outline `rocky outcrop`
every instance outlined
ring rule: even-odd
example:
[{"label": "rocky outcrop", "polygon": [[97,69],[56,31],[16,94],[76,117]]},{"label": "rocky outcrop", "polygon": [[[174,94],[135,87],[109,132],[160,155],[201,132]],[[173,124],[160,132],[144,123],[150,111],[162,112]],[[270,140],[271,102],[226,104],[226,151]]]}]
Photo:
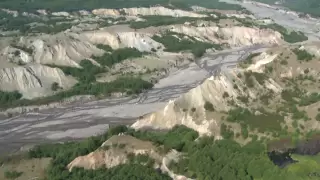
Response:
[{"label": "rocky outcrop", "polygon": [[139,120],[131,126],[136,129],[151,127],[155,129],[170,129],[176,125],[184,125],[190,128],[197,130],[201,134],[206,134],[211,135],[214,130],[214,129],[218,130],[220,126],[217,123],[216,119],[207,119],[205,111],[203,107],[206,101],[212,103],[215,109],[223,111],[227,111],[229,107],[226,99],[223,98],[223,94],[226,92],[232,96],[233,94],[236,98],[239,94],[233,89],[232,80],[227,78],[226,76],[221,76],[216,79],[212,77],[213,78],[208,79],[201,85],[191,90],[187,93],[181,96],[175,100],[171,100],[165,107],[165,108],[161,110],[151,114]]},{"label": "rocky outcrop", "polygon": [[199,86],[182,95],[178,98],[169,102],[163,109],[148,115],[136,121],[132,126],[133,128],[138,129],[149,127],[156,129],[170,129],[176,125],[184,125],[197,131],[203,135],[213,135],[218,139],[220,136],[220,126],[222,122],[218,114],[212,115],[216,112],[208,112],[204,106],[207,102],[213,105],[214,110],[217,112],[227,112],[232,107],[236,105],[246,107],[247,105],[242,102],[238,97],[248,97],[248,99],[256,99],[259,93],[270,90],[276,93],[280,93],[282,89],[280,85],[271,78],[266,79],[263,86],[256,82],[255,83],[254,88],[247,88],[245,81],[238,76],[239,73],[253,71],[260,72],[263,66],[273,61],[278,55],[270,55],[263,52],[261,55],[255,58],[255,63],[247,69],[237,68],[231,69],[227,69],[217,76],[213,76],[206,80]]},{"label": "rocky outcrop", "polygon": [[172,26],[170,30],[174,32],[181,33],[194,37],[197,37],[205,41],[213,42],[222,44],[225,43],[231,46],[238,46],[258,44],[279,44],[283,42],[281,34],[272,30],[267,29],[263,29],[244,27],[237,27],[239,26],[232,27],[220,28],[215,26],[211,27],[197,27],[187,26],[181,25],[183,26]]},{"label": "rocky outcrop", "polygon": [[[117,135],[119,136],[114,136],[110,138],[102,144],[101,148],[85,156],[78,157],[68,164],[67,168],[71,171],[75,167],[81,167],[87,169],[95,169],[103,167],[110,168],[122,164],[127,163],[128,159],[127,155],[132,153],[133,155],[145,154],[149,156],[157,161],[161,160],[161,156],[156,152],[156,147],[152,145],[152,143],[147,141],[143,141],[138,139],[131,136],[123,135]],[[122,148],[117,146],[123,146]]]},{"label": "rocky outcrop", "polygon": [[152,15],[166,16],[181,17],[206,17],[206,15],[196,13],[177,9],[171,9],[160,6],[156,7],[142,8],[124,8],[119,10],[113,9],[96,9],[91,12],[96,15],[113,16],[119,16],[122,14],[128,15],[131,16],[136,16],[141,15],[145,16]]},{"label": "rocky outcrop", "polygon": [[159,7],[141,8],[124,8],[123,11],[127,14],[133,16],[142,15],[146,16],[147,15],[156,15],[164,16],[183,17],[206,17],[206,15],[194,13],[194,12],[185,11],[177,9],[171,9],[159,6]]},{"label": "rocky outcrop", "polygon": [[24,67],[20,67],[6,68],[0,69],[0,90],[5,91],[12,91],[16,90],[21,92],[25,98],[33,98],[42,96],[47,95],[51,93],[51,88],[50,90],[51,84],[55,82],[59,84],[59,86],[65,89],[69,88],[77,82],[74,78],[65,76],[65,75],[61,70],[57,68],[53,68],[37,64],[39,65],[33,65]]},{"label": "rocky outcrop", "polygon": [[120,14],[119,10],[113,9],[94,9],[92,12],[92,14],[97,15],[103,16],[101,15],[108,16],[120,16]]},{"label": "rocky outcrop", "polygon": [[0,50],[0,61],[7,61],[19,64],[19,65],[28,63],[47,64],[53,64],[63,66],[80,67],[79,63],[81,60],[89,58],[93,55],[101,55],[105,52],[98,48],[86,38],[77,34],[72,34],[60,33],[55,35],[45,35],[34,37],[21,37],[18,42],[13,43],[14,47],[9,45],[6,47]]},{"label": "rocky outcrop", "polygon": [[103,44],[108,45],[115,49],[119,48],[128,47],[135,48],[139,50],[140,51],[146,51],[150,52],[152,48],[153,49],[158,49],[163,47],[163,45],[155,41],[151,38],[151,34],[140,33],[136,32],[126,32],[112,33],[105,31],[96,31],[92,32],[89,32],[82,34],[87,37],[91,43],[98,44]]}]

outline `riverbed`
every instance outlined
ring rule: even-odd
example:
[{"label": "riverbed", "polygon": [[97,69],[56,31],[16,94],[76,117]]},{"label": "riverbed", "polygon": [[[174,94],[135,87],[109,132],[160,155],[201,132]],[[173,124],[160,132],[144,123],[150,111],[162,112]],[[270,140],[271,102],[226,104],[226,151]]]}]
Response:
[{"label": "riverbed", "polygon": [[191,89],[199,85],[207,78],[215,74],[216,71],[223,71],[228,68],[234,66],[239,61],[245,59],[251,52],[262,51],[266,48],[260,45],[255,46],[231,49],[205,55],[202,59],[196,61],[177,71],[170,74],[165,78],[161,80],[150,90],[140,95],[136,98],[107,99],[98,101],[94,101],[81,104],[77,103],[62,107],[49,109],[36,112],[31,112],[7,119],[0,120],[0,153],[6,153],[12,151],[18,151],[22,147],[29,146],[35,144],[79,139],[102,133],[106,131],[110,125],[123,124],[130,125],[141,116],[161,109],[172,99],[174,99],[187,92]]}]

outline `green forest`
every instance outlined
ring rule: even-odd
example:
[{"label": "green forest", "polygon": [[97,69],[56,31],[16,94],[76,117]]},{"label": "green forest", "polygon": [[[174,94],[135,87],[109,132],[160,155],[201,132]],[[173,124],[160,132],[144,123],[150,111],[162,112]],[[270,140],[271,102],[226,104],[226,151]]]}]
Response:
[{"label": "green forest", "polygon": [[[70,142],[62,144],[45,144],[37,146],[29,152],[29,158],[34,158],[49,157],[53,158],[46,175],[48,180],[102,180],[106,179],[119,180],[130,179],[161,180],[170,179],[167,175],[159,173],[152,168],[152,163],[144,166],[132,160],[127,164],[108,169],[86,170],[79,168],[73,170],[69,173],[65,166],[77,156],[85,155],[100,147],[102,143],[112,136],[122,133],[133,136],[139,139],[151,141],[158,147],[163,147],[163,153],[167,153],[171,148],[181,152],[185,155],[178,162],[170,164],[170,169],[177,173],[199,180],[292,180],[320,179],[316,172],[320,165],[318,161],[311,161],[309,157],[300,156],[301,162],[282,168],[275,165],[268,157],[267,146],[261,141],[254,140],[245,145],[241,145],[231,139],[216,140],[212,137],[205,136],[201,137],[195,131],[184,126],[176,126],[167,132],[136,131],[125,126],[117,126],[110,129],[105,133],[99,136],[92,137],[78,142]],[[308,160],[314,164],[301,168],[307,163],[302,160]]]},{"label": "green forest", "polygon": [[66,11],[89,10],[101,8],[120,8],[143,7],[148,7],[158,5],[162,5],[167,6],[170,4],[175,6],[175,7],[187,9],[192,5],[196,5],[211,8],[223,9],[238,10],[242,10],[241,6],[237,5],[228,4],[223,2],[219,2],[219,0],[204,0],[200,1],[196,0],[148,0],[144,1],[138,0],[124,0],[119,2],[119,0],[58,0],[31,0],[33,1],[25,0],[0,0],[0,7],[5,8],[21,11],[27,11],[25,12],[35,11],[39,9],[46,9],[52,11]]},{"label": "green forest", "polygon": [[[283,4],[280,6],[283,6],[295,11],[306,13],[310,14],[314,16],[320,16],[320,1],[318,0],[285,0]],[[256,1],[269,4],[273,4],[279,0],[254,0]]]}]

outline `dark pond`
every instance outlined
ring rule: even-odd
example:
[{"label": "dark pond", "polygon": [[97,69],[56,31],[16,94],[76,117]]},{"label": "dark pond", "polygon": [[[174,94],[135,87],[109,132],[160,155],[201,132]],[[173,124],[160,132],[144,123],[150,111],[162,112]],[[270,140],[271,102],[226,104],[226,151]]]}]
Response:
[{"label": "dark pond", "polygon": [[293,142],[291,138],[279,139],[281,140],[274,141],[268,144],[268,156],[272,162],[276,165],[280,167],[284,167],[290,164],[297,162],[291,158],[291,154],[308,155],[317,155],[320,151],[320,135],[315,135],[305,140],[302,140],[297,143],[293,143]]}]

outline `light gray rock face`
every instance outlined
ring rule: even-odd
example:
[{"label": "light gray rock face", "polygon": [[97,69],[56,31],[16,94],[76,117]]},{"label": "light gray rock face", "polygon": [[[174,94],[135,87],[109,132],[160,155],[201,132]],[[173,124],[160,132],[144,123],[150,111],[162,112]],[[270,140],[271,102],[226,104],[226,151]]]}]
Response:
[{"label": "light gray rock face", "polygon": [[25,98],[29,98],[27,99],[43,96],[52,93],[51,88],[52,83],[57,82],[62,89],[69,88],[77,82],[74,78],[65,76],[65,75],[60,69],[56,68],[52,68],[44,65],[37,64],[34,65],[23,67],[6,68],[0,69],[0,90],[7,91],[12,91],[16,90],[21,92]]},{"label": "light gray rock face", "polygon": [[119,10],[113,9],[96,9],[92,11],[93,14],[98,15],[118,16],[122,15],[121,14],[120,12],[124,12],[126,15],[133,16],[144,15],[142,16],[153,15],[167,16],[180,17],[204,17],[207,15],[200,14],[193,12],[175,9],[170,9],[165,7],[157,6],[159,7],[139,8],[124,8]]}]

